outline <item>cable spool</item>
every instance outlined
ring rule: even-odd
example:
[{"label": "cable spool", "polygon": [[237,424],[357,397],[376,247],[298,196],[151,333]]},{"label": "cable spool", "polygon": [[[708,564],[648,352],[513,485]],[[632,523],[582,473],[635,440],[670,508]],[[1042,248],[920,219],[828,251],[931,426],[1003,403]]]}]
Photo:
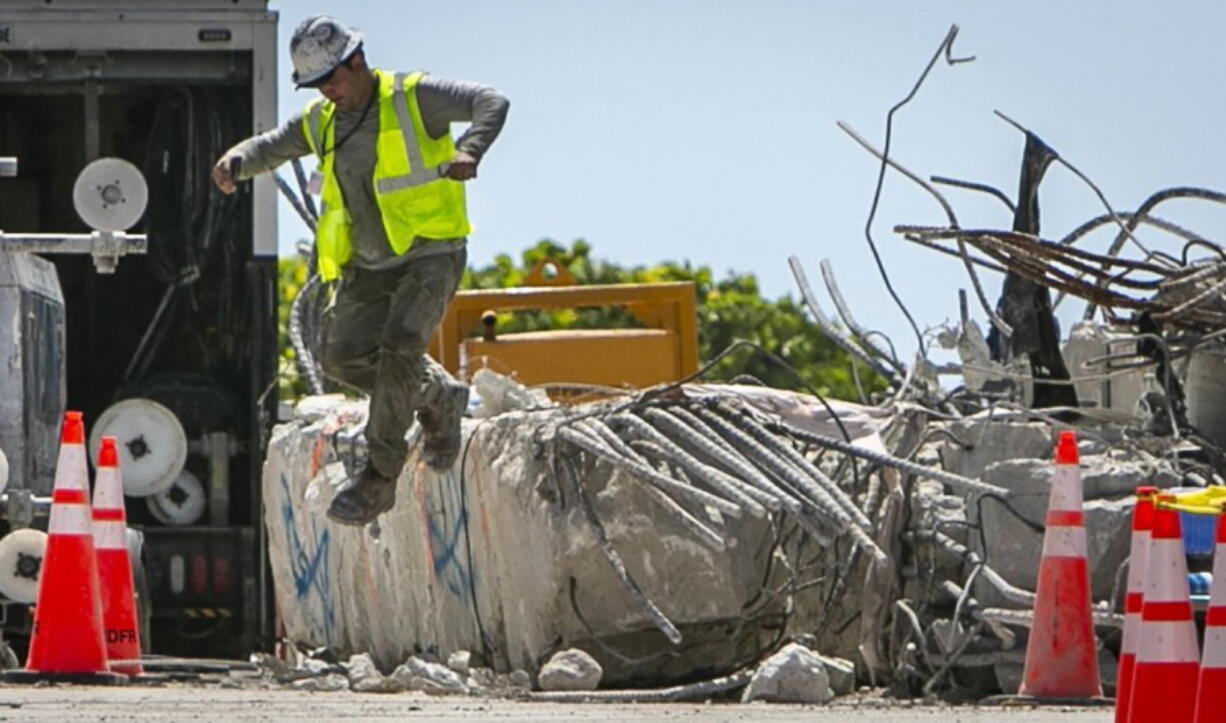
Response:
[{"label": "cable spool", "polygon": [[116,403],[103,412],[94,426],[89,442],[91,460],[96,459],[102,436],[113,436],[117,439],[125,496],[146,497],[163,491],[170,487],[183,468],[186,461],[188,442],[182,426],[173,413],[164,406],[148,399],[134,398]]},{"label": "cable spool", "polygon": [[0,594],[12,600],[22,603],[36,603],[40,573],[48,537],[47,533],[31,528],[25,528],[13,532],[0,540]]},{"label": "cable spool", "polygon": [[116,232],[125,231],[135,225],[143,214],[148,200],[148,190],[144,177],[133,164],[118,158],[100,158],[87,165],[77,177],[73,191],[73,203],[81,219],[92,228],[99,231]]},{"label": "cable spool", "polygon": [[0,449],[0,492],[6,489],[9,477],[9,466],[7,458],[2,449]]},{"label": "cable spool", "polygon": [[185,468],[178,474],[169,487],[162,491],[146,497],[146,505],[153,516],[160,522],[168,526],[184,526],[193,524],[200,519],[206,508],[207,497],[204,487],[197,477]]}]

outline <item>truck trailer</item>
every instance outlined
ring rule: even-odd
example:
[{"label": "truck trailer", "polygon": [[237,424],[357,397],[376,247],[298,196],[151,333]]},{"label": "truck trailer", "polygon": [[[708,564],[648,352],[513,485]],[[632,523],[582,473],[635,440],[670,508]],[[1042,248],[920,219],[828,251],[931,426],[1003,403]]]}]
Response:
[{"label": "truck trailer", "polygon": [[[276,15],[263,0],[0,0],[0,156],[17,159],[0,178],[0,315],[0,358],[8,363],[0,401],[0,447],[10,466],[0,531],[8,536],[47,522],[31,511],[52,489],[59,422],[65,409],[82,410],[93,445],[101,433],[116,435],[134,483],[125,486],[128,523],[143,534],[143,567],[150,632],[144,650],[174,655],[242,657],[273,642],[259,480],[261,465],[276,411],[277,345],[276,186],[267,175],[225,197],[209,182],[210,165],[230,144],[276,125]],[[100,158],[125,160],[139,170],[147,186],[147,208],[129,234],[145,236],[144,253],[125,256],[107,269],[88,254],[32,253],[17,242],[41,234],[91,234],[73,204],[82,168]],[[3,598],[5,636],[19,649],[30,625],[29,602]],[[38,561],[25,553],[0,555],[0,576],[35,577]]]}]

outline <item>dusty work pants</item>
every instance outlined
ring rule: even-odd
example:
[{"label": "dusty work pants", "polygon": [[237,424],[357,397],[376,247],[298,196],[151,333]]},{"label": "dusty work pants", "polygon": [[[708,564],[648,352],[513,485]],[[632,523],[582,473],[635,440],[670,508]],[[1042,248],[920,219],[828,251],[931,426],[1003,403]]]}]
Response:
[{"label": "dusty work pants", "polygon": [[416,259],[393,269],[376,271],[353,268],[344,270],[334,302],[324,314],[321,364],[328,376],[367,393],[371,397],[366,433],[370,463],[385,477],[398,478],[407,456],[406,433],[417,410],[427,409],[442,399],[451,378],[444,368],[425,354],[427,346],[443,317],[466,266],[466,250],[461,248]]}]

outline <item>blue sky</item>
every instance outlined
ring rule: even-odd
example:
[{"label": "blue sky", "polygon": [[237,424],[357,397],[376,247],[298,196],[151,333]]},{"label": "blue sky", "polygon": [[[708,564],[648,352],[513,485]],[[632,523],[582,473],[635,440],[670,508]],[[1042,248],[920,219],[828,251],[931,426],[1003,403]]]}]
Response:
[{"label": "blue sky", "polygon": [[[1023,137],[992,114],[997,108],[1029,127],[1099,184],[1114,207],[1130,210],[1156,189],[1177,184],[1226,189],[1226,108],[1220,33],[1226,25],[1226,2],[991,2],[984,0],[913,2],[785,0],[473,0],[427,3],[273,1],[281,16],[281,112],[284,119],[312,97],[289,84],[288,38],[299,19],[328,12],[366,32],[368,59],[377,66],[487,82],[503,90],[513,102],[507,126],[468,191],[476,231],[470,240],[470,263],[481,266],[498,253],[516,253],[546,236],[565,243],[583,236],[599,256],[630,265],[679,260],[756,274],[769,298],[796,292],[786,257],[798,254],[822,297],[819,260],[830,258],[848,302],[863,325],[889,334],[902,350],[914,350],[914,337],[880,281],[862,234],[879,166],[834,125],[842,119],[880,146],[886,110],[906,94],[952,22],[961,26],[954,54],[976,56],[974,63],[936,67],[916,99],[896,115],[893,156],[921,175],[939,174],[990,183],[1015,196]],[[941,209],[912,183],[893,173],[888,177],[874,231],[896,288],[923,327],[957,317],[957,289],[970,287],[959,262],[903,241],[889,231],[895,223],[943,224]],[[1058,238],[1103,209],[1092,192],[1063,169],[1052,168],[1042,188],[1043,236]],[[999,202],[952,188],[946,192],[964,227],[1008,227],[1011,219]],[[1220,240],[1226,209],[1174,201],[1160,214]],[[307,231],[283,205],[279,246],[285,255]],[[1089,250],[1103,250],[1112,235],[1107,230],[1085,243]],[[1154,245],[1178,253],[1179,242],[1155,235]],[[1000,279],[984,275],[990,298],[996,297]],[[1079,301],[1061,312],[1066,319],[1082,309]]]}]

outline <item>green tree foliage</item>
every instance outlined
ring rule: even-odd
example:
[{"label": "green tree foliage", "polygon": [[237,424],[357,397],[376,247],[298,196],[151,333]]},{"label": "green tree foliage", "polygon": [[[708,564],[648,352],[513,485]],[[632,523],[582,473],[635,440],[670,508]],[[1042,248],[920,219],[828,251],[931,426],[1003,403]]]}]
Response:
[{"label": "green tree foliage", "polygon": [[[807,386],[829,396],[853,400],[858,398],[848,356],[828,339],[789,295],[773,302],[762,298],[754,275],[732,272],[718,281],[708,267],[670,261],[648,266],[624,267],[593,257],[591,246],[579,239],[568,248],[551,240],[543,240],[523,252],[518,261],[503,253],[487,266],[466,271],[461,288],[497,289],[523,286],[525,277],[541,262],[547,259],[568,270],[578,284],[653,283],[692,280],[696,289],[699,324],[700,359],[710,360],[739,339],[753,341],[785,360],[803,378],[803,384],[792,372],[759,353],[745,348],[723,358],[706,376],[707,381],[729,381],[745,374],[773,387],[801,390]],[[621,328],[640,326],[636,319],[623,308],[549,310],[499,314],[497,327],[500,333],[554,329]],[[281,356],[292,363],[293,353],[285,330],[289,304],[306,277],[304,263],[296,258],[281,260]],[[861,382],[866,394],[886,388],[883,379],[862,368]]]}]

